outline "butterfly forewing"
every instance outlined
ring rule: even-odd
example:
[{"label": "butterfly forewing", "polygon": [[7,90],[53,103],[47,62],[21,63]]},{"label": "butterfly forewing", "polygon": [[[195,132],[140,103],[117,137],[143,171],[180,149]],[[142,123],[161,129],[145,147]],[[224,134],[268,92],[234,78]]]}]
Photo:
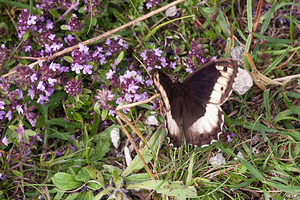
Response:
[{"label": "butterfly forewing", "polygon": [[186,93],[190,94],[204,103],[210,103],[220,105],[224,103],[230,95],[232,90],[232,85],[236,76],[238,69],[238,65],[237,61],[230,59],[222,59],[220,60],[213,61],[205,65],[191,74],[188,78],[183,81],[183,87]]},{"label": "butterfly forewing", "polygon": [[174,84],[172,80],[165,74],[157,70],[155,70],[152,74],[153,82],[156,89],[160,94],[163,104],[165,115],[166,123],[166,127],[168,131],[168,135],[170,139],[170,143],[175,145],[177,147],[181,145],[182,143],[182,130],[180,122],[181,117],[182,113],[182,101],[183,103],[182,97],[178,92],[178,85]]}]

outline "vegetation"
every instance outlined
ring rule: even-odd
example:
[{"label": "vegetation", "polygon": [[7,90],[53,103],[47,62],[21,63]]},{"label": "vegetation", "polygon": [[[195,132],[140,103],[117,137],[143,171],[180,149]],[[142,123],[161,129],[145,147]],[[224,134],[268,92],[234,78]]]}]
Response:
[{"label": "vegetation", "polygon": [[[156,0],[103,1],[91,0],[51,0],[21,1],[0,0],[0,68],[1,72],[0,89],[0,199],[195,199],[300,199],[300,86],[299,71],[300,5],[293,1],[205,1],[179,0],[173,3],[177,9],[170,8],[170,1]],[[230,57],[232,47],[241,47],[250,60],[245,55],[243,68],[251,72],[256,84],[243,95],[232,94],[230,99],[222,106],[225,117],[224,131],[219,141],[208,147],[193,147],[185,143],[178,149],[174,149],[167,141],[158,97],[149,103],[121,110],[128,121],[135,126],[141,135],[139,138],[127,124],[123,127],[117,122],[116,106],[145,100],[155,94],[152,81],[147,72],[157,68],[182,80],[200,66],[214,59]],[[125,134],[127,129],[154,177],[148,171]]]}]

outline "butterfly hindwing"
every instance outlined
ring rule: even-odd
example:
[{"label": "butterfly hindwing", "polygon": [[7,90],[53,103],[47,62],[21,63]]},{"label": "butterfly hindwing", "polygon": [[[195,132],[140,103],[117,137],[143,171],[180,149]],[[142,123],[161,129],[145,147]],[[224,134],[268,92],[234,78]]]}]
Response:
[{"label": "butterfly hindwing", "polygon": [[177,96],[177,92],[178,88],[168,76],[162,72],[155,70],[152,74],[153,82],[156,89],[160,94],[161,98],[163,102],[164,112],[165,112],[166,126],[168,131],[168,135],[170,139],[170,143],[175,145],[176,146],[180,146],[182,143],[182,129],[180,124],[180,120],[182,113],[182,98],[181,98]]},{"label": "butterfly hindwing", "polygon": [[211,142],[218,140],[219,136],[221,133],[221,128],[224,121],[223,114],[221,109],[219,105],[213,104],[204,104],[198,101],[198,99],[187,95],[184,102],[184,106],[182,118],[183,118],[183,127],[185,138],[188,143],[199,147],[211,144]]}]

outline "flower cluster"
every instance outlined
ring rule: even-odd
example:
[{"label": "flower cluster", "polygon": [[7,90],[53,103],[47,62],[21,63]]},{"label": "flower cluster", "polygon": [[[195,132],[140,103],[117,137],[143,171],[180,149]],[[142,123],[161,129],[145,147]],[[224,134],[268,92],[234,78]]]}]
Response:
[{"label": "flower cluster", "polygon": [[86,6],[85,9],[86,10],[87,10],[90,17],[92,12],[93,16],[95,16],[95,15],[100,13],[97,9],[97,8],[101,3],[101,1],[93,0],[83,0]]},{"label": "flower cluster", "polygon": [[22,44],[22,48],[27,52],[28,52],[30,56],[35,57],[43,57],[51,55],[56,52],[62,49],[63,45],[61,38],[57,38],[55,34],[50,32],[50,30],[54,28],[54,23],[44,15],[42,15],[39,17],[29,14],[27,10],[25,9],[24,11],[20,13],[19,18],[18,24],[19,30],[18,36],[21,40],[25,33],[29,31],[31,34],[42,48],[38,51],[36,50],[32,50],[33,44],[31,40],[27,40]]},{"label": "flower cluster", "polygon": [[77,21],[77,15],[75,14],[73,14],[70,20],[68,20],[66,25],[65,26],[67,29],[68,30],[74,33],[76,32],[80,32],[82,27],[81,28],[81,23],[78,19]]},{"label": "flower cluster", "polygon": [[[17,68],[17,76],[16,74],[12,83],[11,83],[6,79],[0,79],[1,92],[4,96],[0,98],[0,120],[4,117],[11,121],[13,113],[16,111],[27,119],[34,128],[36,121],[38,116],[34,113],[35,107],[33,106],[29,106],[31,100],[36,100],[38,103],[43,104],[48,101],[49,98],[53,93],[56,85],[60,84],[64,85],[67,79],[64,73],[69,71],[68,67],[61,66],[60,64],[53,62],[49,64],[46,62],[38,64],[40,65],[36,70],[28,67],[21,67]],[[20,89],[15,89],[11,91],[8,89],[13,86],[24,89],[24,92]]]},{"label": "flower cluster", "polygon": [[[138,72],[133,70],[127,70],[124,75],[117,75],[116,72],[110,69],[108,73],[106,75],[107,80],[111,80],[112,84],[121,89],[122,95],[117,99],[116,103],[120,105],[124,103],[128,104],[129,103],[141,101],[145,100],[148,97],[146,92],[141,93],[140,88],[142,86],[147,87],[153,84],[152,83],[151,78],[146,81],[145,81],[141,72],[139,70]],[[129,109],[127,109],[123,111],[127,111]]]},{"label": "flower cluster", "polygon": [[75,98],[77,94],[78,95],[82,93],[82,82],[78,80],[77,80],[74,78],[73,78],[67,82],[65,86],[65,91],[74,98]]},{"label": "flower cluster", "polygon": [[202,56],[208,51],[206,50],[201,48],[202,45],[199,45],[198,42],[192,42],[190,46],[190,50],[186,58],[182,60],[184,61],[183,63],[186,67],[186,69],[185,70],[190,73],[200,66],[212,60],[216,60],[216,56],[212,58],[211,58],[208,56]]},{"label": "flower cluster", "polygon": [[90,61],[89,53],[89,49],[87,46],[83,45],[80,42],[79,47],[79,49],[76,49],[71,53],[72,57],[72,61],[71,70],[76,72],[76,74],[80,74],[81,71],[81,69],[83,74],[92,74],[92,65],[88,64],[89,59]]},{"label": "flower cluster", "polygon": [[0,47],[0,68],[2,71],[4,64],[5,66],[5,63],[8,59],[9,58],[9,54],[8,50],[3,43]]},{"label": "flower cluster", "polygon": [[20,13],[18,23],[18,28],[19,32],[18,35],[19,39],[22,39],[23,35],[28,31],[35,30],[34,24],[35,26],[37,19],[37,17],[36,16],[29,14],[27,9],[24,9],[24,11]]},{"label": "flower cluster", "polygon": [[154,68],[159,69],[166,67],[168,64],[171,68],[175,69],[176,62],[172,62],[169,64],[167,63],[166,58],[162,56],[162,50],[158,49],[160,48],[155,48],[150,50],[148,49],[146,50],[141,53],[141,56],[143,60],[143,62],[149,72]]},{"label": "flower cluster", "polygon": [[146,8],[149,10],[150,8],[158,6],[161,2],[158,0],[146,0],[145,3]]}]

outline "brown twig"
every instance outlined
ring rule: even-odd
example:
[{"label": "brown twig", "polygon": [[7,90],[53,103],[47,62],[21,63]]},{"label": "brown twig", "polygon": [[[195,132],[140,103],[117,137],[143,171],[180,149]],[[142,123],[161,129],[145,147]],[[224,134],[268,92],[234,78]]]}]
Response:
[{"label": "brown twig", "polygon": [[124,132],[132,145],[136,152],[139,157],[143,163],[147,172],[148,172],[152,179],[155,180],[155,177],[151,170],[145,161],[138,149],[133,140],[133,139],[124,126],[124,125],[120,119],[120,117],[124,120],[121,116],[123,115],[119,112],[121,111],[117,111],[115,112],[119,115],[116,117],[119,123],[122,127]]},{"label": "brown twig", "polygon": [[121,105],[117,106],[116,111],[122,110],[126,108],[130,108],[138,105],[145,104],[160,96],[159,94],[156,94],[151,97],[147,99],[142,101],[129,104],[123,105]]}]

